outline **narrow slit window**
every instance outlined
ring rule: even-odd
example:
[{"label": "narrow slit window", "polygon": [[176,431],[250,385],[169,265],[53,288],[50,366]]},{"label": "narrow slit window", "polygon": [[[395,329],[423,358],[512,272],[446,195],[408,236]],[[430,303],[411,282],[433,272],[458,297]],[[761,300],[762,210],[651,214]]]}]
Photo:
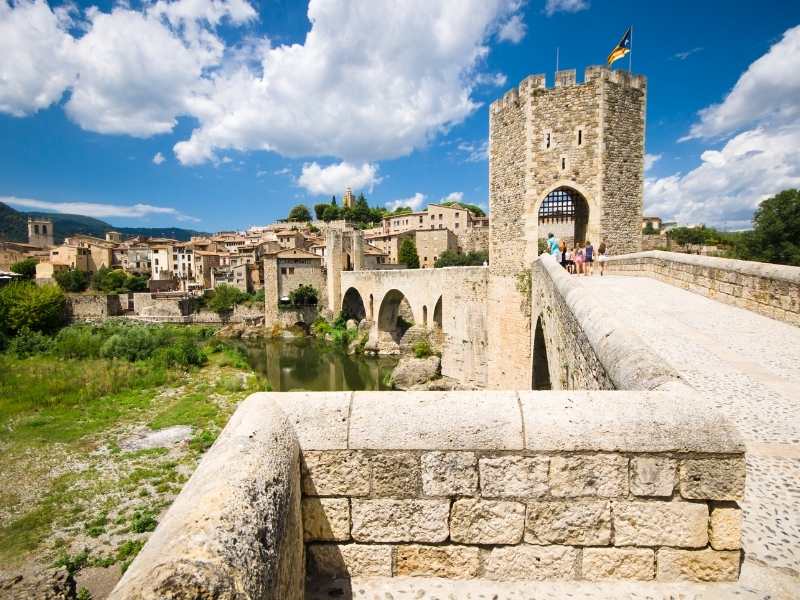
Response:
[{"label": "narrow slit window", "polygon": [[577,143],[579,146],[582,145],[582,130],[579,129],[578,132],[577,139]]},{"label": "narrow slit window", "polygon": [[566,167],[566,158],[562,157],[561,162],[561,167],[563,171]]},{"label": "narrow slit window", "polygon": [[545,139],[546,147],[548,150],[551,146],[551,134],[549,133],[547,133]]}]

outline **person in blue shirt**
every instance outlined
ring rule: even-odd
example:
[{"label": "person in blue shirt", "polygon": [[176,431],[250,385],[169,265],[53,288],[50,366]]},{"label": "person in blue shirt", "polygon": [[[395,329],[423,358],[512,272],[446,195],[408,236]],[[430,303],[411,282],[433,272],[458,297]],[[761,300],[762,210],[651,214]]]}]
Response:
[{"label": "person in blue shirt", "polygon": [[585,244],[584,259],[584,270],[585,274],[591,276],[593,273],[594,249],[590,241],[588,239]]},{"label": "person in blue shirt", "polygon": [[559,249],[559,242],[553,233],[548,233],[547,241],[549,254],[555,257],[558,262],[560,262]]}]

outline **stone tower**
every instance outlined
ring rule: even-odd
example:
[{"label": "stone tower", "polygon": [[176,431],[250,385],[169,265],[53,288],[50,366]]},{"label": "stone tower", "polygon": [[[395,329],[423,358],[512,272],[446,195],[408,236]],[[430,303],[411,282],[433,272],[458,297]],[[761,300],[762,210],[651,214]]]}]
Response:
[{"label": "stone tower", "polygon": [[355,203],[355,199],[350,187],[347,187],[345,193],[343,197],[343,207],[348,208],[353,208]]},{"label": "stone tower", "polygon": [[[532,75],[490,106],[489,182],[491,219],[490,242],[489,330],[489,386],[511,389],[530,378],[530,316],[525,314],[525,283],[520,277],[537,255],[537,242],[550,231],[570,243],[590,240],[596,249],[603,240],[611,254],[640,251],[643,189],[646,77],[604,67],[587,67],[583,83],[577,84],[575,70],[558,71],[554,88],[547,89],[544,75]],[[509,358],[503,347],[528,348],[528,354]]]},{"label": "stone tower", "polygon": [[54,235],[53,220],[45,218],[33,218],[29,217],[27,222],[28,228],[28,244],[41,248],[46,248],[54,246]]}]

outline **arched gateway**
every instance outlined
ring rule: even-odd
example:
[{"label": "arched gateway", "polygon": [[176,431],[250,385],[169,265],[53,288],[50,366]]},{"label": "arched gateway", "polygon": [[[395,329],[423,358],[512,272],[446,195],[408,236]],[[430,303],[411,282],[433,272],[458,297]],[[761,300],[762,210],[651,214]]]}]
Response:
[{"label": "arched gateway", "polygon": [[589,204],[584,196],[576,190],[566,186],[557,188],[546,195],[538,210],[538,239],[544,239],[551,233],[571,247],[577,244],[582,244],[586,241],[589,218]]}]

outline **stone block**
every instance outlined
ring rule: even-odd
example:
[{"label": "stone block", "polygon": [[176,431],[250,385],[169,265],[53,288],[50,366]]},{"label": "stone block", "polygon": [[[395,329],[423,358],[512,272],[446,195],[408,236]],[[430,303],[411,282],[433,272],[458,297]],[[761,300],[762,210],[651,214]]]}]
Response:
[{"label": "stone block", "polygon": [[628,459],[624,456],[613,454],[599,454],[597,455],[555,456],[551,458],[549,480],[551,495],[558,497],[576,497],[585,496],[614,497],[628,495]]},{"label": "stone block", "polygon": [[641,548],[585,548],[582,554],[582,578],[590,580],[618,579],[641,580],[650,580],[654,579],[655,561],[655,555],[654,550]]},{"label": "stone block", "polygon": [[420,483],[421,479],[419,458],[416,454],[408,452],[392,452],[378,454],[371,457],[372,469],[372,487],[371,492],[373,496],[390,497],[419,497]]},{"label": "stone block", "polygon": [[470,496],[476,494],[478,486],[477,462],[475,454],[471,452],[430,452],[422,454],[422,483],[424,496],[452,496],[461,495]]},{"label": "stone block", "polygon": [[345,498],[327,498],[307,497],[302,499],[301,509],[305,541],[346,541],[350,539],[350,513],[349,500]]},{"label": "stone block", "polygon": [[450,524],[450,537],[454,542],[473,544],[516,544],[522,540],[525,520],[525,505],[519,502],[473,499],[461,499],[454,502],[451,513]]},{"label": "stone block", "polygon": [[708,508],[706,504],[682,502],[613,502],[612,507],[615,546],[660,546],[664,545],[691,548],[705,547],[708,541]]},{"label": "stone block", "polygon": [[692,550],[687,550],[668,548],[663,548],[657,551],[657,579],[663,581],[696,581],[703,582],[726,581],[737,581],[739,572],[740,558],[740,551],[717,551],[712,549]]},{"label": "stone block", "polygon": [[745,482],[745,459],[741,458],[719,458],[687,459],[680,462],[680,490],[681,496],[688,499],[739,500],[743,499]]},{"label": "stone block", "polygon": [[256,395],[264,401],[274,401],[286,415],[292,425],[301,447],[305,450],[333,450],[347,447],[348,415],[352,392],[283,392],[281,393],[260,393]]},{"label": "stone block", "polygon": [[578,558],[578,550],[567,546],[535,546],[522,544],[522,545],[495,548],[489,551],[484,558],[484,573],[486,578],[500,581],[517,580],[575,579],[576,575],[576,566]]},{"label": "stone block", "polygon": [[309,544],[307,548],[308,562],[308,572],[313,575],[334,578],[369,577],[392,577],[392,546],[385,545],[337,544]]},{"label": "stone block", "polygon": [[396,547],[394,576],[418,576],[437,577],[455,579],[468,579],[478,577],[480,569],[480,549],[475,547],[447,545],[443,546],[401,545]]},{"label": "stone block", "polygon": [[641,496],[666,497],[671,496],[675,487],[677,464],[675,460],[664,457],[635,457],[631,459],[630,477],[630,490],[634,495]]},{"label": "stone block", "polygon": [[580,546],[609,545],[611,538],[611,512],[609,502],[529,502],[527,506],[527,513],[525,533],[525,542],[533,544],[564,544]]},{"label": "stone block", "polygon": [[365,496],[369,494],[370,484],[370,465],[367,457],[358,452],[346,450],[337,451],[309,451],[303,453],[303,466],[302,481],[303,493],[310,496]]},{"label": "stone block", "polygon": [[742,524],[742,511],[737,507],[713,507],[711,511],[710,522],[709,537],[710,545],[716,550],[738,550],[741,546]]},{"label": "stone block", "polygon": [[479,464],[481,495],[487,497],[539,497],[545,495],[548,490],[548,469],[549,459],[545,457],[502,456],[493,458],[481,458]]},{"label": "stone block", "polygon": [[365,500],[353,499],[352,504],[352,536],[354,540],[366,542],[418,542],[437,543],[446,540],[448,536],[448,518],[450,506],[449,500],[443,499],[421,500],[407,500],[377,499]]}]

